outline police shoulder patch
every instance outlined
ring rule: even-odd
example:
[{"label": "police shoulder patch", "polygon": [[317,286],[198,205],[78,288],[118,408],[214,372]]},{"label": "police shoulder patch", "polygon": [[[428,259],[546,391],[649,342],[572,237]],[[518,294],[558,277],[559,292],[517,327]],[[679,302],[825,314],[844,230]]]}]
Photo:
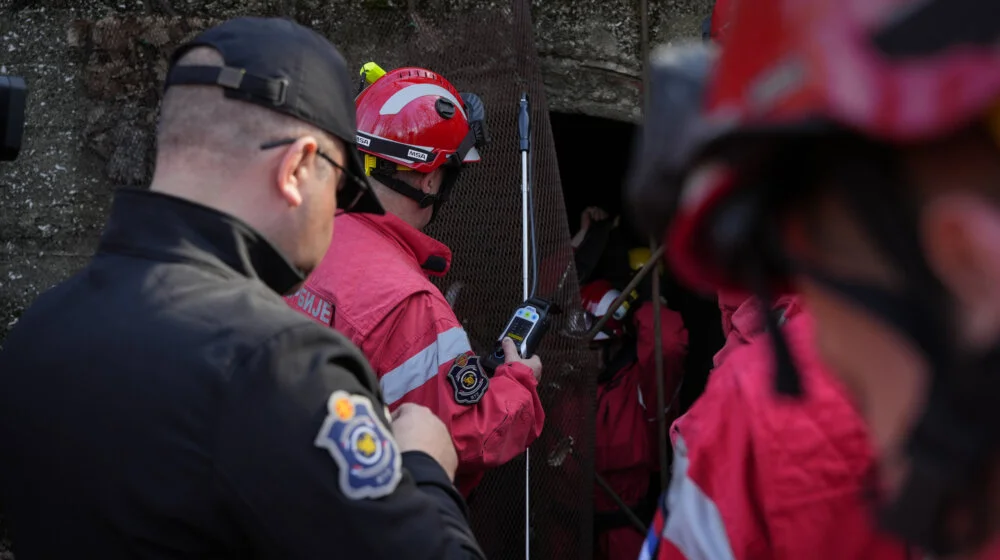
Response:
[{"label": "police shoulder patch", "polygon": [[378,498],[392,494],[402,477],[400,453],[396,443],[377,414],[377,409],[369,399],[360,395],[353,395],[345,391],[335,391],[330,395],[327,405],[327,415],[315,440],[315,445],[328,451],[339,467],[339,484],[342,492],[350,499]]},{"label": "police shoulder patch", "polygon": [[486,392],[489,385],[489,380],[479,362],[479,357],[460,354],[455,360],[448,374],[448,378],[454,389],[454,397],[456,402],[460,404],[471,405],[478,403]]}]

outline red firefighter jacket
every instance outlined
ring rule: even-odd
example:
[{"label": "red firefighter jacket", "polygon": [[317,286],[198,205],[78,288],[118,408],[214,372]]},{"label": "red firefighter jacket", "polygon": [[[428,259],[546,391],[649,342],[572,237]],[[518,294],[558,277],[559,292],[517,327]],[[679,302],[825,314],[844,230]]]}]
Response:
[{"label": "red firefighter jacket", "polygon": [[490,380],[484,373],[472,349],[467,335],[438,288],[430,282],[429,275],[444,275],[450,266],[451,252],[447,247],[389,213],[383,216],[339,213],[336,220],[336,234],[323,261],[297,293],[287,298],[289,305],[348,336],[364,353],[378,377],[385,401],[392,411],[405,401],[424,405],[434,411],[449,428],[460,459],[455,484],[468,496],[486,469],[501,465],[523,452],[540,435],[545,417],[536,389],[537,383],[529,367],[518,363],[501,365]]},{"label": "red firefighter jacket", "polygon": [[[595,445],[595,469],[630,507],[639,505],[648,495],[651,475],[658,469],[656,408],[657,398],[655,359],[656,352],[653,304],[645,303],[635,312],[634,319],[637,333],[635,359],[598,386]],[[615,524],[603,531],[600,521],[604,512],[618,512],[618,507],[602,488],[595,487],[595,508],[598,520],[598,558],[632,560],[638,554],[644,536],[629,525]],[[683,363],[687,351],[688,335],[680,315],[664,306],[660,309],[662,350],[664,357],[665,396],[668,408],[683,376]],[[673,419],[674,409],[667,408],[667,422]]]},{"label": "red firefighter jacket", "polygon": [[[651,472],[657,470],[656,441],[657,433],[655,351],[654,314],[652,304],[646,303],[637,310],[634,317],[637,334],[636,347],[636,359],[618,371],[607,381],[598,385],[595,447],[595,469],[609,481],[626,503],[633,504],[645,497]],[[688,335],[680,315],[665,307],[661,307],[661,336],[664,359],[665,393],[668,405],[683,376],[683,362],[687,351]],[[617,510],[616,504],[602,492],[598,492],[595,504],[597,511]]]},{"label": "red firefighter jacket", "polygon": [[644,545],[641,559],[699,558],[753,560],[877,558],[881,560],[908,559],[906,547],[876,531],[863,495],[864,480],[874,461],[863,422],[849,400],[843,387],[826,371],[814,349],[811,319],[792,298],[779,303],[784,309],[783,331],[803,380],[804,401],[791,401],[776,394],[773,388],[773,360],[771,343],[762,327],[762,310],[756,300],[748,300],[732,316],[732,328],[702,397],[673,425],[674,463],[671,484]]}]

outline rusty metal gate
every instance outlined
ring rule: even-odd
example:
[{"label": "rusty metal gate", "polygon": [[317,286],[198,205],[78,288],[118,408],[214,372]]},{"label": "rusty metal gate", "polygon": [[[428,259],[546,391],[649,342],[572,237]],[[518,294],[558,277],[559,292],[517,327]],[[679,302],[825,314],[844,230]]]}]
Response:
[{"label": "rusty metal gate", "polygon": [[[424,66],[445,75],[461,91],[476,91],[484,100],[493,143],[483,151],[484,163],[469,168],[456,187],[452,198],[429,233],[452,247],[455,265],[439,286],[448,297],[478,351],[486,351],[521,298],[520,162],[516,140],[516,108],[521,90],[530,94],[532,113],[532,172],[537,216],[540,265],[539,294],[551,297],[562,309],[540,351],[545,368],[540,390],[547,416],[545,429],[530,453],[530,510],[525,510],[525,456],[489,474],[469,501],[474,528],[490,559],[517,559],[525,557],[525,518],[527,513],[532,558],[591,558],[592,551],[594,361],[583,338],[578,289],[556,159],[535,48],[529,0],[489,2],[446,0],[415,1],[369,0],[236,0],[203,2],[192,0],[150,0],[124,2],[95,0],[37,2],[14,0],[5,7],[0,3],[0,20],[10,14],[28,29],[30,18],[65,18],[65,35],[38,49],[64,49],[72,63],[61,74],[74,81],[73,98],[64,94],[61,103],[79,103],[79,119],[68,125],[87,146],[72,170],[97,176],[88,192],[98,210],[107,207],[113,186],[146,186],[151,173],[156,114],[167,58],[174,47],[207,26],[236,15],[287,16],[315,29],[335,43],[355,68],[371,60],[388,69],[408,65]],[[58,97],[30,67],[11,63],[6,70],[24,75],[51,100]],[[104,218],[95,210],[95,223],[80,230],[84,239],[95,240]],[[33,102],[28,111],[47,111]]]}]

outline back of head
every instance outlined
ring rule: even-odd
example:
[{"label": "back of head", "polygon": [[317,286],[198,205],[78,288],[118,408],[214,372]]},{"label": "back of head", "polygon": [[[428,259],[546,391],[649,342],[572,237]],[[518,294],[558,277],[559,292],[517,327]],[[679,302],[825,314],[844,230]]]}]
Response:
[{"label": "back of head", "polygon": [[166,81],[157,138],[158,144],[156,170],[151,188],[207,206],[241,219],[260,232],[299,267],[307,271],[319,263],[331,239],[335,209],[383,213],[372,193],[354,151],[346,148],[355,142],[355,122],[345,61],[333,45],[317,33],[290,20],[246,17],[232,19],[204,31],[174,53]]},{"label": "back of head", "polygon": [[[164,94],[157,134],[156,169],[151,189],[181,197],[239,218],[260,232],[299,268],[308,271],[317,264],[330,240],[333,208],[328,209],[332,217],[324,221],[319,194],[333,170],[325,165],[316,165],[315,190],[302,185],[302,204],[297,208],[290,208],[278,185],[279,168],[282,155],[278,150],[263,151],[261,146],[270,141],[308,137],[315,138],[318,153],[345,154],[345,148],[330,135],[314,126],[287,115],[257,105],[226,97],[222,88],[202,85],[171,86]],[[220,53],[208,47],[195,47],[177,59],[176,67],[223,67],[224,63]]]},{"label": "back of head", "polygon": [[[449,196],[462,166],[481,161],[480,150],[490,141],[485,121],[485,108],[480,98],[473,93],[461,93],[441,75],[426,69],[410,67],[397,69],[387,73],[373,63],[369,63],[361,70],[365,86],[355,100],[358,128],[358,148],[363,154],[365,173],[383,186],[379,193],[394,212],[418,227],[426,226]],[[427,181],[428,175],[433,175],[437,180]]]},{"label": "back of head", "polygon": [[[169,173],[195,173],[209,181],[219,180],[219,187],[241,187],[236,182],[243,176],[247,163],[258,157],[262,142],[278,138],[294,138],[304,135],[315,135],[321,143],[320,149],[331,151],[335,142],[334,138],[315,127],[293,117],[256,105],[225,97],[222,87],[196,86],[169,87],[164,94],[160,109],[160,117],[157,133],[157,170]],[[179,57],[175,66],[212,66],[221,67],[225,65],[222,55],[211,47],[195,47]]]}]

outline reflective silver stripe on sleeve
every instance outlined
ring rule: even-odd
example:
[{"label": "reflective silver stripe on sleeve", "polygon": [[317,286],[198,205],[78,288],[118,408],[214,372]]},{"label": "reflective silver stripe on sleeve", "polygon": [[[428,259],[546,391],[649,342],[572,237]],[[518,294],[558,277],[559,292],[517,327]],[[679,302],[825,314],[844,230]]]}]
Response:
[{"label": "reflective silver stripe on sleeve", "polygon": [[663,538],[671,542],[689,560],[734,560],[735,557],[730,545],[723,520],[716,505],[696,484],[688,475],[689,462],[686,446],[682,437],[678,436],[675,441],[673,473],[667,497],[667,508],[668,516],[662,532]]},{"label": "reflective silver stripe on sleeve", "polygon": [[391,405],[403,398],[406,394],[422,385],[436,376],[440,367],[452,361],[459,355],[470,351],[471,347],[466,333],[462,327],[455,327],[438,334],[436,340],[409,358],[403,363],[381,377],[380,384],[386,403]]}]

